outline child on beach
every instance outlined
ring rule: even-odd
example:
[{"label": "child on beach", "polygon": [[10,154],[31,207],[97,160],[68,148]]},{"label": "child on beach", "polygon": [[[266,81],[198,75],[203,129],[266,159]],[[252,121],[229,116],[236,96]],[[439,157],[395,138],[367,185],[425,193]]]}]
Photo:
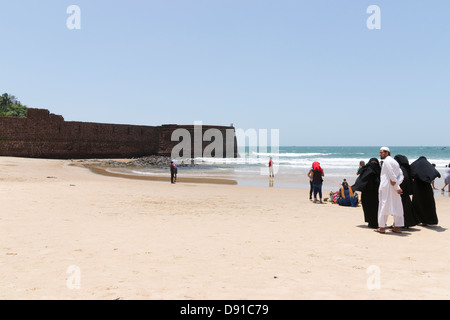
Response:
[{"label": "child on beach", "polygon": [[364,161],[360,161],[359,166],[358,170],[357,168],[357,173],[355,174],[359,175],[359,172],[361,168],[365,166],[365,162]]}]

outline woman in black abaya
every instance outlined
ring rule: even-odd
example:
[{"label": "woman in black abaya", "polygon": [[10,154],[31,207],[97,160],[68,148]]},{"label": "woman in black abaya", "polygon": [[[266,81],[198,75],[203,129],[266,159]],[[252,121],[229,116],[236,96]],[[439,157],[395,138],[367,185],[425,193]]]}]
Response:
[{"label": "woman in black abaya", "polygon": [[361,191],[361,202],[364,214],[364,218],[370,228],[378,228],[378,192],[380,181],[380,175],[381,169],[379,162],[377,158],[371,158],[368,163],[359,170],[359,174],[354,185],[350,187],[355,191]]},{"label": "woman in black abaya", "polygon": [[418,225],[420,222],[413,209],[412,201],[410,197],[413,192],[413,182],[411,176],[411,171],[410,167],[409,162],[406,156],[402,155],[396,155],[394,158],[399,164],[404,176],[404,180],[400,186],[403,192],[401,195],[402,202],[404,214],[404,227],[408,228],[412,226]]},{"label": "woman in black abaya", "polygon": [[438,219],[436,211],[436,207],[433,190],[431,184],[434,179],[442,177],[440,174],[423,155],[411,164],[411,174],[413,181],[413,194],[412,203],[415,213],[422,224],[423,225],[438,224]]}]

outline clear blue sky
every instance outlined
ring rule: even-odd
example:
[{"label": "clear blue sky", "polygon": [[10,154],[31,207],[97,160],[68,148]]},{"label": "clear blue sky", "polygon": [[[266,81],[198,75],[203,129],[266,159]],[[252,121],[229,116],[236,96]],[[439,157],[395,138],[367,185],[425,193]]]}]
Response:
[{"label": "clear blue sky", "polygon": [[[190,124],[197,120],[207,124],[228,125],[232,123],[240,129],[280,129],[280,145],[448,145],[450,116],[450,1],[336,0],[150,0],[144,1],[56,0],[28,1],[1,1],[0,8],[1,70],[0,91],[12,94],[29,107],[46,108],[70,121],[82,121],[155,125],[167,123]],[[70,30],[66,27],[67,7],[74,4],[81,8],[81,30]],[[374,4],[381,8],[381,30],[369,30],[366,25],[368,6]]]}]

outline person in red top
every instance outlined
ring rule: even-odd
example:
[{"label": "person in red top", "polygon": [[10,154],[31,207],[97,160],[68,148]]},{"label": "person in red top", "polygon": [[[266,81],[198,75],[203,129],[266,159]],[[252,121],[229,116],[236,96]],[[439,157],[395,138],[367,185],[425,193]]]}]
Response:
[{"label": "person in red top", "polygon": [[271,156],[270,158],[268,166],[269,164],[269,175],[270,177],[274,177],[273,166],[273,161]]},{"label": "person in red top", "polygon": [[170,166],[171,182],[173,185],[176,181],[176,173],[177,169],[175,164],[173,160],[172,159]]},{"label": "person in red top", "polygon": [[322,185],[324,173],[322,168],[321,167],[319,162],[315,161],[312,165],[312,169],[308,174],[308,175],[312,181],[314,194],[314,203],[317,203],[317,194],[319,194],[320,202],[320,203],[324,203],[322,201]]}]

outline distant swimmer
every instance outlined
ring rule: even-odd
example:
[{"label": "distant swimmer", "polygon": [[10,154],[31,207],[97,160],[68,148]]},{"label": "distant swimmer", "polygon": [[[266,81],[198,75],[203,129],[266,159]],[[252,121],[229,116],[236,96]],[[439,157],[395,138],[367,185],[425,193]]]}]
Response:
[{"label": "distant swimmer", "polygon": [[269,175],[270,177],[274,177],[273,165],[273,161],[272,157],[270,157],[269,164],[268,163],[269,169]]}]

